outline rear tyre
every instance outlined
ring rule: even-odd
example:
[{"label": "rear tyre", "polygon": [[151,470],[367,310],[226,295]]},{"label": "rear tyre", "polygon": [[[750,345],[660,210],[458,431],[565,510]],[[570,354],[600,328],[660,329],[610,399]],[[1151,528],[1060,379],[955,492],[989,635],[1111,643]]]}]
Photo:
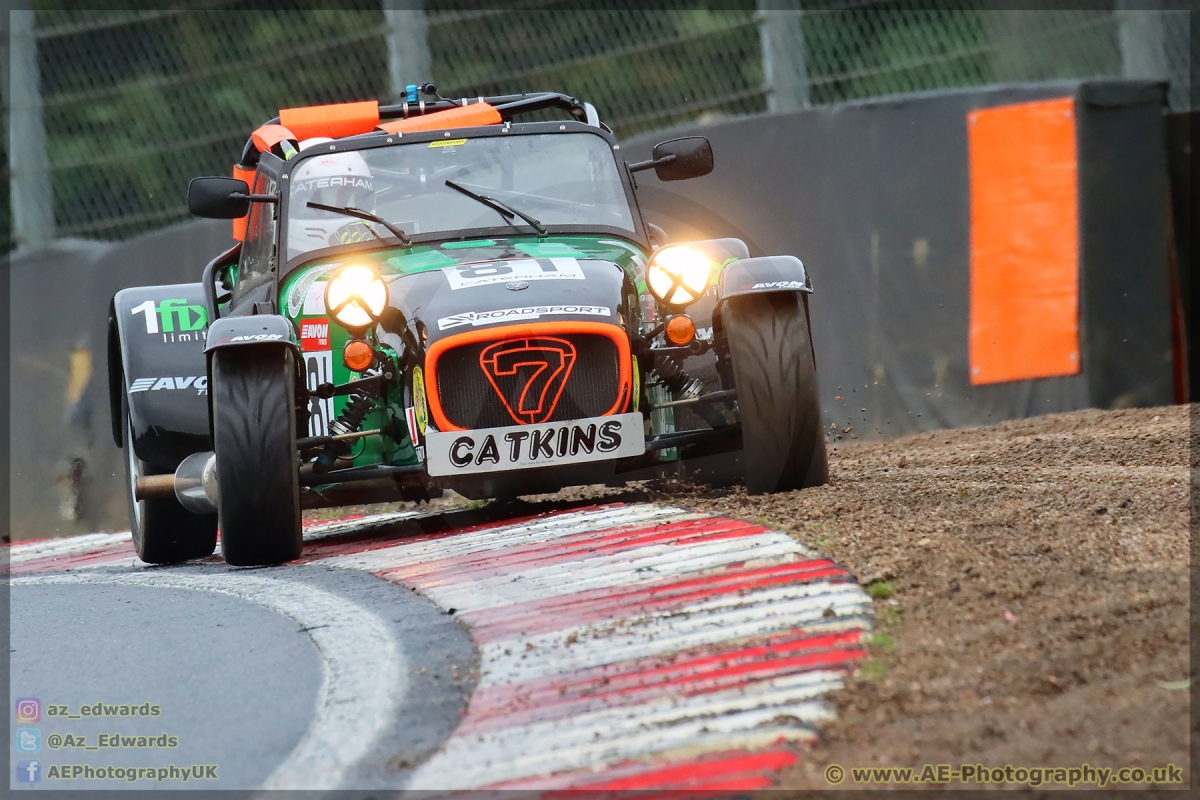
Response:
[{"label": "rear tyre", "polygon": [[189,512],[173,497],[157,497],[139,501],[135,499],[134,484],[137,479],[151,475],[172,473],[173,469],[154,467],[140,460],[134,452],[131,420],[126,397],[122,403],[125,432],[125,467],[131,532],[138,557],[145,562],[155,564],[171,564],[208,556],[215,551],[217,536],[217,515],[200,515]]},{"label": "rear tyre", "polygon": [[295,381],[292,351],[286,349],[249,347],[217,351],[212,362],[213,419],[222,553],[227,563],[237,566],[256,566],[276,564],[298,558],[302,549],[301,516],[299,500],[299,461],[296,448]]},{"label": "rear tyre", "polygon": [[722,317],[735,379],[742,429],[745,484],[749,494],[786,491],[824,484],[829,480],[825,442],[822,432],[816,371],[805,300],[797,293],[763,293],[732,298],[725,303]]}]

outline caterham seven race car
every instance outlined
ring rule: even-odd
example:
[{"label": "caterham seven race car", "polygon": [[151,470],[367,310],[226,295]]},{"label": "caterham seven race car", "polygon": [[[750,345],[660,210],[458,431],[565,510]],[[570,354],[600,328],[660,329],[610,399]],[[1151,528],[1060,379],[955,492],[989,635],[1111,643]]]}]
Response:
[{"label": "caterham seven race car", "polygon": [[449,488],[470,498],[505,498],[674,471],[715,457],[730,458],[750,493],[789,490],[826,482],[827,467],[808,314],[810,280],[795,256],[751,256],[742,240],[724,239],[675,243],[644,219],[636,197],[636,173],[652,169],[663,182],[703,176],[714,168],[710,143],[702,137],[677,138],[654,146],[651,160],[630,164],[592,105],[554,92],[447,100],[426,83],[394,106],[369,102],[287,109],[252,134],[231,177],[195,178],[188,187],[188,207],[196,216],[233,220],[235,246],[210,261],[197,284],[129,288],[116,293],[110,308],[109,370],[113,436],[126,453],[131,524],[138,555],[149,563],[171,563],[212,554],[219,526],[224,559],[235,566],[277,564],[301,555],[301,509],[387,500],[426,500]]}]

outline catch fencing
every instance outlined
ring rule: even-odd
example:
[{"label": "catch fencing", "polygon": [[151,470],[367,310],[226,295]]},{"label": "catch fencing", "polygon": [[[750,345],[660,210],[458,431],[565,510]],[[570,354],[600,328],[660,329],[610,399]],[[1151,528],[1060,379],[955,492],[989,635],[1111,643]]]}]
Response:
[{"label": "catch fencing", "polygon": [[226,174],[251,129],[282,107],[373,98],[395,99],[406,84],[432,79],[445,96],[555,89],[591,101],[621,137],[686,123],[768,111],[786,111],[907,92],[1008,82],[1076,78],[1125,77],[1169,80],[1172,109],[1190,109],[1188,11],[1135,9],[1135,0],[1117,0],[1110,10],[995,10],[980,0],[969,0],[956,10],[935,10],[908,3],[866,1],[745,0],[698,6],[693,0],[665,0],[644,6],[580,8],[560,0],[470,10],[438,0],[391,0],[350,9],[241,10],[232,2],[210,0],[184,8],[138,11],[62,9],[14,12],[7,18],[4,99],[8,148],[3,168],[13,188],[0,199],[0,218],[15,221],[0,232],[0,247],[35,247],[59,236],[118,240],[185,219],[184,186],[196,174]]}]

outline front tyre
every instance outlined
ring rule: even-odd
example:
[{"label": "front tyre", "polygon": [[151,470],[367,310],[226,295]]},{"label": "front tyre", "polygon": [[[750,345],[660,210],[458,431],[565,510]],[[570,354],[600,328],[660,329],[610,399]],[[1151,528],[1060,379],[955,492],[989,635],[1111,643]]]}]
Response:
[{"label": "front tyre", "polygon": [[822,429],[816,371],[805,300],[797,293],[760,293],[729,298],[721,315],[735,378],[742,430],[746,492],[754,494],[794,490],[828,483],[828,464]]},{"label": "front tyre", "polygon": [[299,465],[296,442],[294,355],[286,348],[243,347],[216,351],[213,358],[212,375],[214,440],[222,553],[227,563],[237,566],[271,565],[298,558],[302,549],[301,516],[299,500]]},{"label": "front tyre", "polygon": [[200,515],[189,512],[173,497],[153,497],[139,501],[135,499],[134,488],[136,480],[151,475],[172,473],[172,469],[156,468],[139,459],[134,451],[131,419],[126,396],[122,404],[125,433],[125,467],[131,531],[136,552],[141,561],[153,564],[172,564],[208,556],[215,550],[217,535],[217,515]]}]

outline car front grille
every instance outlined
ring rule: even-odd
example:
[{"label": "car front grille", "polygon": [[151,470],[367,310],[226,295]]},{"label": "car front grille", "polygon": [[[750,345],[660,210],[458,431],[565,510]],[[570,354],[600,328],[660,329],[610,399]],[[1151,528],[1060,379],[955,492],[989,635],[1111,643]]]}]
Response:
[{"label": "car front grille", "polygon": [[552,334],[505,337],[451,347],[438,357],[436,365],[436,389],[445,420],[458,428],[477,429],[595,417],[622,410],[615,407],[622,398],[620,353],[614,341],[606,336],[592,333],[556,333]]}]

